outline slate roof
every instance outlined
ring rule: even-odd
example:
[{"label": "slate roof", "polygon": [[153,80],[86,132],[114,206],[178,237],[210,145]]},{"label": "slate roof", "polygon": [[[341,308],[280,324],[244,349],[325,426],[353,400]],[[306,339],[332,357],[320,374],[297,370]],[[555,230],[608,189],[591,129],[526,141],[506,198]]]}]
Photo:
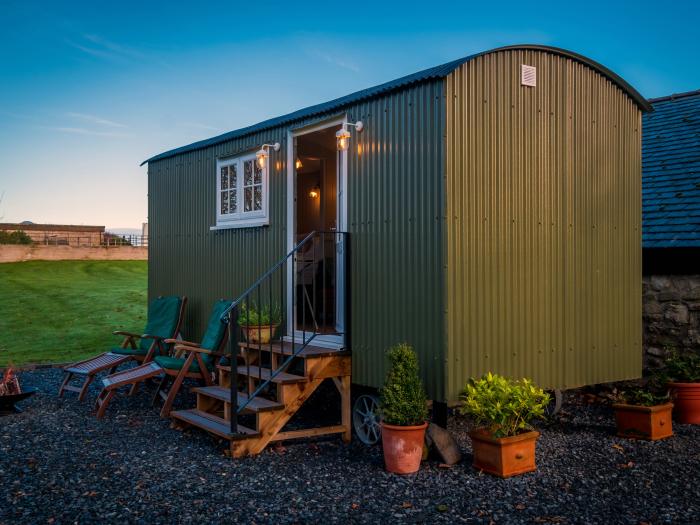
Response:
[{"label": "slate roof", "polygon": [[229,140],[280,126],[311,117],[338,112],[352,104],[396,91],[414,84],[445,77],[462,64],[484,55],[503,50],[529,50],[544,51],[572,59],[591,67],[610,80],[631,97],[644,112],[651,109],[647,101],[631,86],[626,81],[604,66],[588,58],[573,52],[559,48],[548,46],[524,44],[502,47],[468,56],[347,95],[330,101],[315,105],[284,115],[263,121],[253,125],[161,153],[144,161],[141,165],[191,151],[215,145]]},{"label": "slate roof", "polygon": [[700,90],[649,100],[655,111],[643,115],[643,248],[700,247]]}]

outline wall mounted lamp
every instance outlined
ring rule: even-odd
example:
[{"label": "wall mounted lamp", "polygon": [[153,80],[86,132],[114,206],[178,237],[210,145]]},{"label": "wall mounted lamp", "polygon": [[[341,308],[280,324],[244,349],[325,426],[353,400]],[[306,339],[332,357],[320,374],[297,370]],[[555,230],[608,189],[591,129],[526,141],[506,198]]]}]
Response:
[{"label": "wall mounted lamp", "polygon": [[273,144],[268,144],[266,143],[262,145],[260,150],[256,154],[256,161],[260,169],[264,169],[266,162],[266,160],[269,156],[269,149],[272,148],[276,152],[280,150],[280,144],[277,142]]},{"label": "wall mounted lamp", "polygon": [[361,132],[364,127],[363,121],[358,121],[355,123],[348,123],[350,122],[343,123],[341,128],[336,132],[337,146],[338,150],[343,151],[348,149],[349,145],[349,141],[351,136],[350,131],[346,127],[350,126],[354,126],[357,132]]}]

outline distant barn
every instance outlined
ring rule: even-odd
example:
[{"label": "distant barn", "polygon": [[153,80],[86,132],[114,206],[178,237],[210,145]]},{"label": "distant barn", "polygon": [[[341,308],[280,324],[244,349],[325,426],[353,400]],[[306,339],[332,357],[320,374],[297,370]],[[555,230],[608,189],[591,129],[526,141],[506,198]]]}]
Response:
[{"label": "distant barn", "polygon": [[21,231],[28,235],[34,243],[48,245],[83,246],[100,246],[103,242],[105,231],[105,226],[68,225],[46,224],[38,224],[28,221],[24,221],[20,223],[0,223],[0,231],[10,232]]}]

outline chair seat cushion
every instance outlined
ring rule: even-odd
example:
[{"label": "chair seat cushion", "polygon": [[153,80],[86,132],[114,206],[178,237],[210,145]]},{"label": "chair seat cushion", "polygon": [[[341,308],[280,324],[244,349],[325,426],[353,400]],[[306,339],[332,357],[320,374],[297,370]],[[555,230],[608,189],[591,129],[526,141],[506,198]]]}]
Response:
[{"label": "chair seat cushion", "polygon": [[129,348],[113,347],[109,350],[113,353],[121,355],[138,356],[144,356],[148,354],[148,349],[137,348],[135,349],[128,347]]},{"label": "chair seat cushion", "polygon": [[[172,370],[181,370],[185,363],[186,358],[178,358],[166,356],[156,356],[154,360],[157,364],[164,368]],[[188,371],[194,373],[200,372],[200,368],[196,358],[195,358]],[[211,361],[209,356],[203,356],[203,360],[207,368],[211,370]]]}]

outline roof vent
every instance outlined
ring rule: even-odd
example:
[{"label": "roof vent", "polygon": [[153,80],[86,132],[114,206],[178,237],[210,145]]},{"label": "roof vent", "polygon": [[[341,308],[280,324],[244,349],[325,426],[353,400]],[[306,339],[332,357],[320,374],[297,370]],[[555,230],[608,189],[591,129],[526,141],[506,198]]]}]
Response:
[{"label": "roof vent", "polygon": [[536,67],[528,65],[522,64],[521,67],[521,85],[525,86],[536,87]]}]

